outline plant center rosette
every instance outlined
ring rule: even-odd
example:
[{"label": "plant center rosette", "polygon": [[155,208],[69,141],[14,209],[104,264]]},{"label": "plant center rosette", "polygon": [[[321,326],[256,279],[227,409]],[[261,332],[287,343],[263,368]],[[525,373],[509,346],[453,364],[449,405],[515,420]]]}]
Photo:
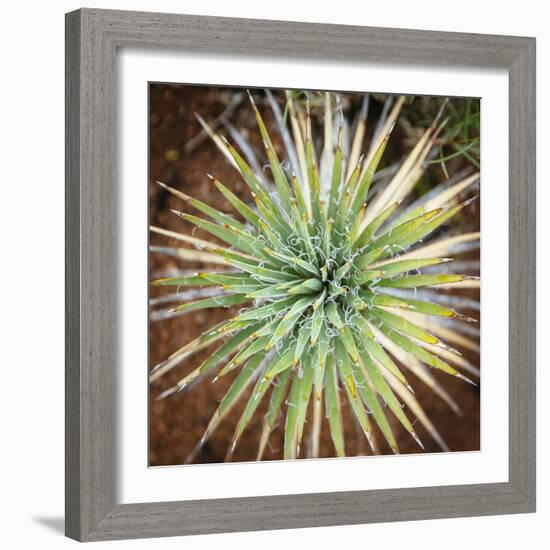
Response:
[{"label": "plant center rosette", "polygon": [[[202,260],[217,268],[158,280],[152,285],[197,288],[199,299],[189,300],[169,310],[174,316],[199,309],[240,307],[236,314],[194,339],[152,370],[152,383],[192,354],[215,344],[218,346],[197,369],[160,394],[162,398],[183,390],[192,382],[215,371],[215,379],[239,370],[196,448],[203,445],[226,415],[245,394],[248,398],[235,430],[228,458],[263,399],[270,397],[256,458],[261,459],[281,409],[285,411],[283,458],[298,458],[307,415],[313,416],[308,456],[318,456],[322,418],[326,415],[336,456],[346,455],[342,411],[346,401],[374,452],[378,451],[372,433],[374,422],[393,451],[399,452],[389,414],[422,446],[409,415],[417,418],[445,451],[447,445],[417,400],[407,376],[412,372],[458,411],[458,407],[434,378],[431,368],[474,384],[464,373],[477,374],[477,370],[452,346],[467,341],[458,327],[475,321],[448,304],[460,304],[460,297],[449,294],[444,302],[432,298],[448,287],[459,289],[479,286],[479,277],[450,271],[453,251],[478,242],[480,234],[460,233],[448,237],[444,232],[451,219],[475,199],[457,200],[480,180],[478,174],[444,182],[416,200],[410,198],[443,125],[438,116],[390,178],[377,178],[377,170],[405,98],[398,98],[365,152],[361,154],[366,116],[360,118],[353,143],[346,146],[330,94],[325,94],[324,138],[320,153],[315,148],[308,105],[302,126],[297,108],[289,94],[285,115],[269,93],[267,97],[284,147],[284,160],[279,158],[257,106],[250,99],[271,171],[270,180],[252,167],[235,147],[200,120],[219,148],[239,172],[250,190],[253,203],[244,202],[212,175],[208,177],[234,209],[237,216],[224,213],[167,185],[159,184],[205,217],[173,210],[176,215],[215,238],[215,242],[152,227],[153,232],[176,238],[196,248]],[[184,250],[183,258],[194,259],[191,251]]]}]

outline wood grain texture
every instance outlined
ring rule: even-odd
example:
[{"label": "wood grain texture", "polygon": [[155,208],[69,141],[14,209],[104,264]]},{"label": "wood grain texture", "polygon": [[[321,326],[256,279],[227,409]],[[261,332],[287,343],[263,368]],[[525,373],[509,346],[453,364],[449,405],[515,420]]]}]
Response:
[{"label": "wood grain texture", "polygon": [[[535,511],[535,40],[530,38],[221,18],[166,14],[83,9],[66,15],[66,148],[66,535],[81,541],[304,527],[527,512]],[[510,446],[509,483],[422,488],[134,504],[115,503],[115,389],[117,358],[116,308],[116,237],[117,187],[115,157],[115,63],[117,47],[170,48],[211,54],[334,60],[338,62],[391,62],[509,69],[510,90],[510,207],[509,436]]]}]

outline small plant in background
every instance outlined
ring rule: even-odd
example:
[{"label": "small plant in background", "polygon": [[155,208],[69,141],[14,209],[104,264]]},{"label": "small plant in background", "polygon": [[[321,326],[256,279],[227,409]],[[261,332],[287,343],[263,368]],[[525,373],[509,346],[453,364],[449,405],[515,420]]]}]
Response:
[{"label": "small plant in background", "polygon": [[[174,210],[174,214],[213,236],[216,242],[152,227],[153,232],[182,241],[196,249],[177,248],[179,258],[202,261],[217,268],[154,280],[152,285],[177,287],[174,299],[182,303],[170,309],[153,311],[152,318],[160,319],[203,309],[241,307],[235,315],[217,324],[152,369],[152,383],[193,354],[217,343],[217,347],[200,366],[159,395],[162,399],[189,387],[203,376],[215,373],[214,381],[233,371],[239,371],[196,447],[202,446],[239,400],[247,398],[228,453],[228,459],[263,399],[269,402],[258,444],[257,460],[261,460],[280,413],[284,413],[284,459],[298,458],[304,446],[308,457],[318,457],[323,418],[327,418],[336,456],[347,455],[341,408],[349,406],[373,452],[378,452],[372,429],[375,423],[392,450],[399,452],[390,415],[423,447],[413,425],[417,418],[444,451],[449,448],[416,398],[408,376],[411,372],[459,413],[460,409],[433,376],[432,368],[471,384],[478,371],[452,345],[474,348],[463,327],[476,321],[458,311],[464,299],[439,289],[479,287],[479,277],[450,269],[454,256],[479,245],[479,233],[447,233],[452,219],[475,199],[459,200],[479,183],[479,173],[445,181],[418,198],[413,194],[435,151],[465,129],[449,130],[449,120],[440,122],[447,103],[442,103],[434,119],[406,157],[394,165],[378,170],[387,145],[406,98],[389,98],[367,148],[365,140],[369,98],[365,95],[352,136],[337,95],[326,93],[312,96],[322,127],[322,140],[313,137],[309,95],[287,91],[284,110],[269,92],[265,92],[285,154],[279,158],[261,114],[252,97],[251,103],[270,168],[269,179],[249,144],[230,126],[231,144],[200,118],[201,124],[250,189],[254,204],[245,203],[212,174],[211,182],[232,206],[236,215],[227,214],[160,182],[161,186],[202,214],[204,218]],[[308,446],[301,445],[307,420],[312,423]]]},{"label": "small plant in background", "polygon": [[447,122],[435,144],[436,148],[434,158],[429,159],[427,163],[439,165],[447,179],[449,176],[448,163],[454,159],[463,158],[476,169],[480,169],[480,101],[467,98],[458,103],[442,98],[425,98],[417,98],[416,104],[421,104],[411,111],[411,123],[416,126],[429,126],[433,117],[440,109],[444,109],[444,114],[447,118]]}]

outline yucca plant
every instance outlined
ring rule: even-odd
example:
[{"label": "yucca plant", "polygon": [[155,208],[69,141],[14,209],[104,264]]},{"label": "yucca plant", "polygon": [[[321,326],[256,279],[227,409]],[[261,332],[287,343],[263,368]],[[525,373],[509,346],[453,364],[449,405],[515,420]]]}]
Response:
[{"label": "yucca plant", "polygon": [[450,221],[474,199],[458,200],[479,182],[479,173],[448,180],[418,198],[414,196],[415,187],[437,149],[434,145],[446,122],[440,122],[445,106],[406,157],[396,164],[377,171],[405,98],[391,98],[368,146],[365,142],[368,95],[359,111],[352,140],[336,94],[321,95],[322,140],[314,141],[309,103],[287,92],[284,111],[269,91],[265,93],[284,152],[279,156],[257,105],[249,96],[270,169],[269,179],[249,144],[228,124],[236,148],[199,117],[201,124],[250,189],[253,204],[242,200],[212,174],[209,180],[233,207],[236,215],[227,214],[160,182],[161,186],[205,217],[174,211],[177,216],[216,238],[212,241],[152,226],[153,233],[171,237],[195,248],[155,249],[217,267],[154,280],[152,285],[178,287],[172,299],[183,302],[170,309],[152,311],[153,320],[209,308],[240,308],[234,314],[189,342],[151,370],[151,382],[156,382],[194,353],[218,345],[201,365],[159,395],[162,399],[215,372],[214,381],[234,371],[238,372],[197,446],[202,446],[241,398],[245,403],[228,452],[228,459],[263,399],[268,401],[256,459],[261,460],[280,413],[284,415],[284,459],[299,458],[306,420],[312,423],[307,456],[318,457],[323,417],[327,418],[336,456],[346,456],[342,408],[348,405],[374,453],[378,450],[371,432],[375,423],[390,447],[397,454],[396,421],[423,447],[413,425],[415,417],[445,451],[449,449],[416,398],[408,376],[411,371],[458,412],[458,406],[433,376],[431,368],[473,384],[468,376],[479,372],[451,345],[477,349],[464,327],[475,321],[458,311],[462,297],[438,289],[479,287],[479,277],[448,270],[454,254],[479,246],[479,233],[446,234]]}]

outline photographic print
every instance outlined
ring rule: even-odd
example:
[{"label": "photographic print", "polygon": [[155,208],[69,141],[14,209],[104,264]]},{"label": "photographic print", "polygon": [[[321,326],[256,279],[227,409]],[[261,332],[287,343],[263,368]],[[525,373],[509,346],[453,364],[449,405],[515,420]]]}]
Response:
[{"label": "photographic print", "polygon": [[149,466],[468,451],[480,451],[480,100],[476,98],[392,95],[383,93],[237,88],[159,83],[149,83]]}]

